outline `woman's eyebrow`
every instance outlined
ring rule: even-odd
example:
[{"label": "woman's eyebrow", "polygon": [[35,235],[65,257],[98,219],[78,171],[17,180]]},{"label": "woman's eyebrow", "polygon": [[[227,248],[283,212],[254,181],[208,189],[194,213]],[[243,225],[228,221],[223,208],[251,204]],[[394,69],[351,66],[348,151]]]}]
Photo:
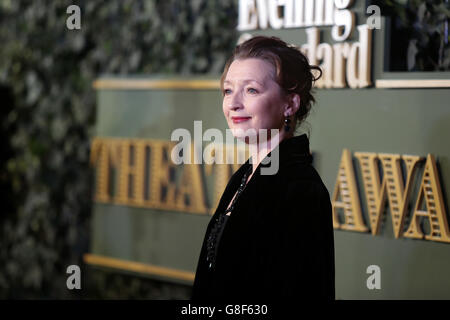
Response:
[{"label": "woman's eyebrow", "polygon": [[[243,79],[245,80],[240,81],[244,83],[255,82],[260,85],[263,86],[263,84],[256,80],[252,79]],[[226,80],[225,79],[224,84],[227,83],[232,84],[232,81]]]}]

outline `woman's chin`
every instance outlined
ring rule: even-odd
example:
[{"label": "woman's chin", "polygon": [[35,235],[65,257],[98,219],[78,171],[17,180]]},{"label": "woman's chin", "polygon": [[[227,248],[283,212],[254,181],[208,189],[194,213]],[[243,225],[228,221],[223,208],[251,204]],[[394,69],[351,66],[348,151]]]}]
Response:
[{"label": "woman's chin", "polygon": [[232,127],[230,130],[235,138],[242,141],[246,143],[250,143],[258,141],[257,140],[257,130],[253,128],[249,128],[243,129],[245,128],[240,128]]}]

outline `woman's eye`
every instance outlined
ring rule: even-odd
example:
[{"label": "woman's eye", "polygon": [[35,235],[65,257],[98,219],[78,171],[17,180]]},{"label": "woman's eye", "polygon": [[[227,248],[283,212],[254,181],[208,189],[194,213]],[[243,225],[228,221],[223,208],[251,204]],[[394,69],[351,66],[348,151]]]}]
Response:
[{"label": "woman's eye", "polygon": [[257,90],[253,88],[248,88],[247,91],[252,94],[253,94],[257,93]]},{"label": "woman's eye", "polygon": [[223,92],[224,95],[226,95],[230,93],[232,91],[229,89],[224,89]]}]

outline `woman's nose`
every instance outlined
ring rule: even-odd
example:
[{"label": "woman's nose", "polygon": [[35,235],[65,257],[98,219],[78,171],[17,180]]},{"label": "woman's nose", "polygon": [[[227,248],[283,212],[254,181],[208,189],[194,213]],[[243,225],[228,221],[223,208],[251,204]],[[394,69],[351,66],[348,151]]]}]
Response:
[{"label": "woman's nose", "polygon": [[228,101],[228,107],[232,110],[238,109],[243,107],[242,98],[240,94],[238,93],[231,93],[231,94]]}]

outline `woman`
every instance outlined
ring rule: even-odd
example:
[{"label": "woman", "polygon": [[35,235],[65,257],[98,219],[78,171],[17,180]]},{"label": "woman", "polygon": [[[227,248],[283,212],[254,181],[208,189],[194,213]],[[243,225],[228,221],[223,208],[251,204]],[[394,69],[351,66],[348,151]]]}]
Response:
[{"label": "woman", "polygon": [[[192,295],[192,300],[224,300],[229,301],[247,299],[335,299],[334,246],[331,206],[328,192],[317,172],[312,166],[307,135],[294,136],[295,126],[306,118],[314,101],[311,91],[313,81],[317,80],[312,73],[313,69],[321,72],[319,67],[309,65],[307,58],[296,48],[275,37],[256,36],[237,46],[233,54],[227,62],[221,80],[223,96],[223,111],[229,126],[236,138],[251,144],[249,135],[241,134],[246,130],[279,129],[277,137],[269,136],[269,144],[257,139],[250,158],[234,173],[225,189],[215,213],[208,226],[198,262]],[[278,171],[274,174],[261,174],[266,164],[265,158],[273,155],[278,155]]]}]

